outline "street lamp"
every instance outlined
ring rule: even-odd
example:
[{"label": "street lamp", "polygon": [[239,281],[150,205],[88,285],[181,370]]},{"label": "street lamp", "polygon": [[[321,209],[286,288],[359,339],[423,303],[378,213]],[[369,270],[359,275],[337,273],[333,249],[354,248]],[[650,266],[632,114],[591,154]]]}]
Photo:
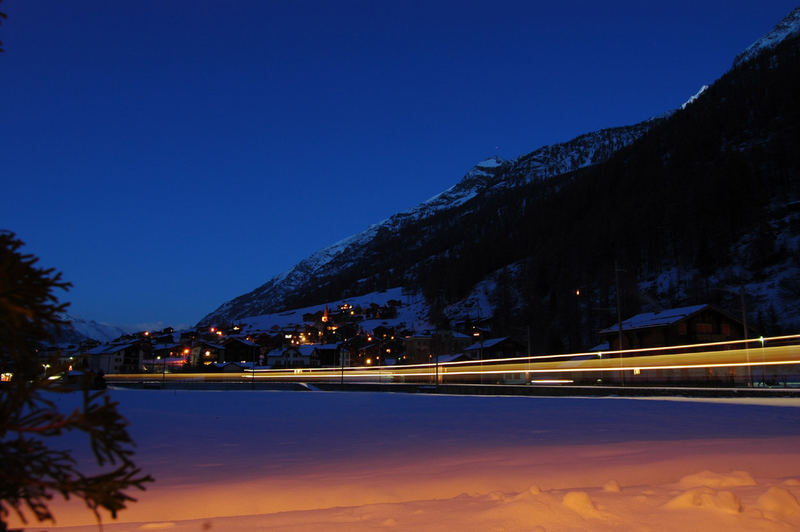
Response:
[{"label": "street lamp", "polygon": [[[165,381],[166,365],[166,357],[162,362],[162,389],[164,386]],[[156,360],[162,360],[162,358],[159,354],[156,358]]]},{"label": "street lamp", "polygon": [[625,385],[624,380],[623,359],[623,331],[621,314],[621,296],[619,278],[619,272],[624,271],[619,268],[617,261],[614,262],[615,278],[615,289],[616,307],[618,323],[618,334],[620,366],[620,383],[623,388]]}]

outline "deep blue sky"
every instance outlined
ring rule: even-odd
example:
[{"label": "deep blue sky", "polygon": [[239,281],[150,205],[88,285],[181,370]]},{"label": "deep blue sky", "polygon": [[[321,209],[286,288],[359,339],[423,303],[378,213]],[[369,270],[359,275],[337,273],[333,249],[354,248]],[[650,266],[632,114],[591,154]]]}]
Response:
[{"label": "deep blue sky", "polygon": [[494,154],[509,158],[604,127],[631,124],[674,108],[729,69],[735,55],[771,29],[798,1],[625,1],[493,2],[211,1],[5,0],[0,7],[9,16],[0,29],[6,52],[0,56],[0,227],[15,231],[44,265],[59,269],[75,286],[65,297],[75,315],[113,323],[192,324],[223,302],[252,289],[317,250],[417,204],[455,184],[474,163]]}]

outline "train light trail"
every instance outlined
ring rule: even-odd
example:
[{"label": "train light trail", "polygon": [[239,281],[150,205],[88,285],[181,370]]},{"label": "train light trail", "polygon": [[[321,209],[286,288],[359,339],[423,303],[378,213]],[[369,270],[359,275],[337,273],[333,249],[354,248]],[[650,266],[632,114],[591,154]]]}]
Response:
[{"label": "train light trail", "polygon": [[[478,382],[482,376],[493,376],[494,382],[506,382],[523,374],[526,381],[536,384],[573,384],[580,375],[608,375],[611,380],[622,371],[631,382],[644,382],[660,372],[667,372],[669,378],[678,377],[683,380],[702,380],[707,377],[722,378],[727,376],[713,373],[713,369],[728,368],[730,379],[744,378],[734,371],[738,368],[777,368],[784,375],[792,375],[800,379],[800,334],[776,337],[715,343],[695,344],[657,348],[646,348],[598,353],[590,352],[448,362],[389,366],[375,364],[371,358],[366,360],[366,366],[270,369],[259,368],[243,373],[175,373],[164,376],[165,381],[213,381],[224,382],[249,379],[264,381],[301,381],[428,383],[435,377],[441,383],[457,383]],[[142,381],[142,374],[106,375],[108,382]],[[756,345],[761,355],[754,359],[751,351]],[[528,374],[539,376],[528,381]],[[695,369],[706,373],[691,373]],[[679,373],[687,369],[689,374]],[[766,374],[762,370],[762,381]]]}]

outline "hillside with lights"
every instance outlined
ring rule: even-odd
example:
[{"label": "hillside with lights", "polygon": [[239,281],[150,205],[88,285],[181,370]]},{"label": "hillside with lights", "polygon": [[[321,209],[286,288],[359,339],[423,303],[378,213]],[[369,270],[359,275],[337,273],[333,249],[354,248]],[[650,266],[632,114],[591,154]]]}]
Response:
[{"label": "hillside with lights", "polygon": [[608,311],[618,299],[626,314],[696,303],[711,303],[738,313],[740,288],[744,288],[752,324],[767,335],[800,328],[800,313],[795,303],[800,294],[800,203],[798,139],[800,108],[798,23],[800,10],[795,9],[775,29],[737,57],[732,69],[680,109],[665,116],[628,127],[608,129],[584,135],[566,143],[544,147],[509,162],[492,157],[477,164],[458,184],[436,197],[315,254],[252,291],[225,303],[201,320],[201,325],[230,321],[353,297],[398,286],[423,295],[431,323],[437,325],[464,319],[490,317],[497,333],[512,333],[531,328],[536,332],[537,351],[585,347],[596,341],[595,332],[614,321]]}]

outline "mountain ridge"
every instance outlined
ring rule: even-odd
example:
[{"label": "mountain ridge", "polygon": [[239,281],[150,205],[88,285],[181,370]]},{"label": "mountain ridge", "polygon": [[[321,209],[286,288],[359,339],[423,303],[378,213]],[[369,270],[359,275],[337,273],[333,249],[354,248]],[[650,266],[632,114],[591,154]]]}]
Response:
[{"label": "mountain ridge", "polygon": [[494,156],[484,159],[471,168],[454,186],[408,210],[394,215],[379,223],[369,226],[366,230],[339,241],[309,256],[287,271],[275,276],[254,290],[228,301],[200,320],[199,325],[212,324],[217,320],[228,321],[285,310],[289,294],[298,290],[313,277],[319,274],[336,259],[353,253],[375,237],[381,231],[395,231],[400,227],[463,205],[480,194],[543,180],[604,161],[618,149],[630,144],[661,119],[654,118],[629,126],[607,128],[581,135],[567,142],[543,146],[512,161],[506,161]]},{"label": "mountain ridge", "polygon": [[[587,344],[593,330],[608,326],[608,318],[595,310],[620,304],[627,313],[638,311],[643,301],[657,297],[664,306],[703,301],[728,304],[715,287],[747,287],[750,309],[765,326],[800,326],[800,318],[789,303],[800,296],[800,284],[791,280],[800,276],[800,213],[789,208],[800,200],[797,184],[798,113],[796,99],[800,45],[792,32],[777,32],[784,37],[750,49],[757,50],[675,112],[637,125],[588,133],[566,143],[545,146],[508,162],[493,157],[480,162],[451,188],[419,205],[323,250],[255,290],[230,301],[204,318],[201,324],[241,318],[401,285],[424,293],[434,322],[447,321],[456,308],[470,313],[469,305],[457,303],[471,297],[492,301],[498,331],[522,327],[549,332],[534,348],[547,351]],[[619,295],[614,288],[614,267],[617,262],[625,266]],[[583,298],[566,297],[578,286]]]},{"label": "mountain ridge", "polygon": [[792,36],[800,34],[800,7],[796,7],[780,21],[776,25],[772,30],[752,44],[742,52],[734,59],[733,66],[736,67],[752,59],[762,52],[772,49],[783,41]]}]

